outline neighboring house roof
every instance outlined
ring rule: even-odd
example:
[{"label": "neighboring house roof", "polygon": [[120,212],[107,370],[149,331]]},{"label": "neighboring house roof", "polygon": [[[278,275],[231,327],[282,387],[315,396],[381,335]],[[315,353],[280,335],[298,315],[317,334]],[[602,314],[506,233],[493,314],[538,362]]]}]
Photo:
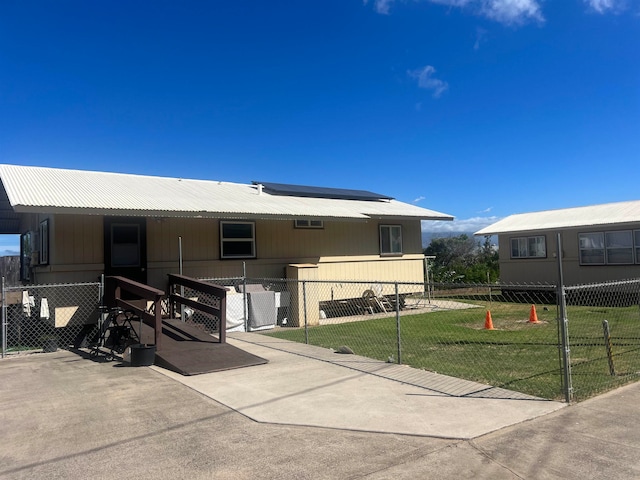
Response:
[{"label": "neighboring house roof", "polygon": [[478,231],[474,235],[491,235],[516,232],[585,227],[625,224],[640,222],[640,201],[622,202],[544,211],[512,215]]},{"label": "neighboring house roof", "polygon": [[18,213],[49,213],[150,216],[202,218],[265,218],[282,219],[305,218],[330,219],[413,218],[427,220],[453,220],[453,216],[394,200],[387,197],[367,200],[291,195],[273,194],[257,185],[241,184],[225,182],[76,170],[8,165],[0,165],[0,177],[12,211]]}]

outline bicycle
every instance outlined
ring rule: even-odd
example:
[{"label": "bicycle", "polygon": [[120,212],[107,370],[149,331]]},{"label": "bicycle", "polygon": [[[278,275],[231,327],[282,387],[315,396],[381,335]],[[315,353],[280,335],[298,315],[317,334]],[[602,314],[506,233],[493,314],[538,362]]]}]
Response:
[{"label": "bicycle", "polygon": [[[132,322],[139,321],[139,317],[129,310],[125,310],[119,307],[113,307],[111,308],[101,305],[97,308],[100,313],[100,319],[107,315],[98,326],[99,335],[95,342],[90,347],[91,350],[90,355],[94,358],[101,354],[105,354],[106,360],[114,360],[118,355],[122,355],[129,345],[140,343],[139,337],[134,328]],[[103,351],[108,348],[108,352]]]}]

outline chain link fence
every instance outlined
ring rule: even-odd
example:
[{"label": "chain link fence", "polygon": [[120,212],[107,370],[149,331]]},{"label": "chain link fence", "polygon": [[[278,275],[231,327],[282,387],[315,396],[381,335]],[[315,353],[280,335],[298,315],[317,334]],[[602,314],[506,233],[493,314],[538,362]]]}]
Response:
[{"label": "chain link fence", "polygon": [[570,367],[573,397],[577,401],[633,381],[640,379],[640,279],[634,280],[565,287],[568,324],[568,348],[570,352]]},{"label": "chain link fence", "polygon": [[42,285],[31,285],[19,287],[5,287],[3,282],[2,295],[2,357],[9,353],[36,350],[52,351],[58,348],[67,348],[80,345],[97,323],[99,313],[97,309],[102,297],[103,287],[101,283]]},{"label": "chain link fence", "polygon": [[388,282],[337,282],[309,281],[295,284],[264,279],[247,279],[247,283],[278,291],[288,300],[278,308],[277,321],[272,328],[259,331],[264,334],[323,347],[339,352],[348,352],[385,362],[397,363],[546,398],[563,398],[563,372],[561,365],[556,288],[548,285],[518,286],[467,284],[435,284]]},{"label": "chain link fence", "polygon": [[[297,281],[282,279],[236,277],[205,279],[210,282],[228,287],[226,315],[227,332],[248,331],[319,346],[339,352],[348,352],[385,362],[397,363],[550,399],[581,400],[638,379],[640,375],[640,280],[558,288],[553,285],[455,284],[335,281]],[[44,285],[3,288],[2,354],[20,351],[46,349],[52,339],[60,349],[79,345],[97,319],[97,309],[103,290],[101,283]],[[216,332],[219,320],[188,310],[182,312],[182,318],[210,332]],[[201,293],[185,289],[184,295],[206,303],[212,302]]]},{"label": "chain link fence", "polygon": [[295,282],[280,279],[237,278],[208,280],[230,287],[227,312],[236,312],[236,328],[327,348],[339,352],[350,352],[381,361],[401,364],[555,400],[581,400],[640,378],[640,280],[573,287],[558,289],[556,285],[440,284],[385,282],[313,281]]}]

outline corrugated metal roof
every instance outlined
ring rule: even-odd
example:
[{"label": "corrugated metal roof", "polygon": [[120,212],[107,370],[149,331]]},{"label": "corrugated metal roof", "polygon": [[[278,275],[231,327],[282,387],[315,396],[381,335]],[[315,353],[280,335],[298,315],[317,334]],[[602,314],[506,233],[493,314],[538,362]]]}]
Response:
[{"label": "corrugated metal roof", "polygon": [[259,190],[255,185],[224,182],[63,169],[9,165],[0,165],[0,176],[11,205],[16,212],[78,213],[83,214],[227,218],[298,218],[343,219],[392,218],[418,218],[426,220],[453,220],[452,216],[394,200],[369,201],[274,195]]},{"label": "corrugated metal roof", "polygon": [[640,222],[640,201],[622,202],[545,211],[512,215],[478,231],[474,235],[492,235],[506,233],[559,229],[588,226],[619,224],[624,224]]}]

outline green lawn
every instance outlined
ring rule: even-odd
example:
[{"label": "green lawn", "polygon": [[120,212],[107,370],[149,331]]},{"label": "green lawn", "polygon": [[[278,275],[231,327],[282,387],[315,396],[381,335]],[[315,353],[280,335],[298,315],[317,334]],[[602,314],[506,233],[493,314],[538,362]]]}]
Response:
[{"label": "green lawn", "polygon": [[[414,367],[502,387],[550,399],[563,399],[556,305],[536,305],[539,324],[528,323],[530,304],[472,302],[480,308],[442,311],[405,316],[401,316],[400,326],[401,362]],[[640,319],[637,307],[615,308],[570,307],[568,311],[573,379],[576,396],[581,399],[620,384],[635,380],[640,369]],[[395,362],[398,358],[397,329],[395,316],[350,323],[309,327],[307,333],[310,344],[336,349],[344,345],[350,347],[356,354],[384,361],[392,357]],[[611,377],[603,334],[602,321],[605,317],[609,321],[612,338],[616,376]],[[300,328],[276,331],[265,334],[293,341],[305,342],[305,330]],[[494,330],[484,330],[485,316],[488,307],[491,312]]]}]

